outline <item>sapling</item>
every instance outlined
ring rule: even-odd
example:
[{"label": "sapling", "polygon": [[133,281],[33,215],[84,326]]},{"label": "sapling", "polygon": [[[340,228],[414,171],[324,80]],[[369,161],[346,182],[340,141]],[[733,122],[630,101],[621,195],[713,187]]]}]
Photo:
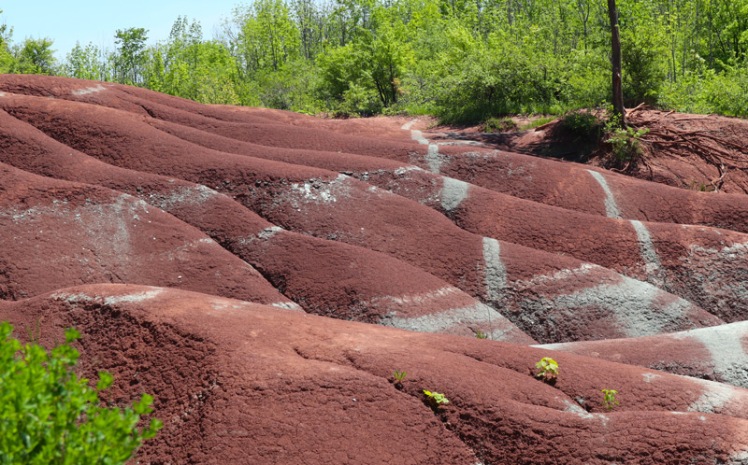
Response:
[{"label": "sapling", "polygon": [[407,375],[408,374],[404,371],[400,370],[397,370],[393,372],[393,378],[396,386],[397,385],[401,385],[402,383],[405,379]]},{"label": "sapling", "polygon": [[559,373],[559,367],[557,362],[553,359],[549,357],[545,357],[538,361],[535,366],[538,371],[535,375],[538,378],[548,383],[554,382],[557,380]]},{"label": "sapling", "polygon": [[621,405],[617,398],[618,391],[613,389],[600,389],[603,394],[603,399],[602,403],[604,407],[608,410],[612,410],[616,406]]}]

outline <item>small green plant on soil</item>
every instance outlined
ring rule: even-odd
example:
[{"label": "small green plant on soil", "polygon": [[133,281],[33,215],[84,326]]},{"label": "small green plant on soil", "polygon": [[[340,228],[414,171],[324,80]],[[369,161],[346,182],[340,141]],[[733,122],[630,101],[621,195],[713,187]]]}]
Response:
[{"label": "small green plant on soil", "polygon": [[398,370],[393,372],[393,378],[396,385],[398,384],[402,384],[402,383],[405,379],[407,375],[407,372]]},{"label": "small green plant on soil", "polygon": [[488,334],[487,333],[480,330],[476,330],[475,333],[475,337],[478,339],[486,339],[488,338]]},{"label": "small green plant on soil", "polygon": [[437,408],[442,405],[450,404],[448,398],[444,394],[427,390],[423,390],[423,392],[426,397],[428,402],[432,407]]},{"label": "small green plant on soil", "polygon": [[692,181],[689,187],[691,191],[692,190],[702,192],[714,192],[716,189],[715,185],[709,185],[703,182],[696,181]]},{"label": "small green plant on soil", "polygon": [[558,117],[555,116],[545,116],[534,119],[527,123],[520,126],[519,129],[522,130],[528,130],[537,128],[553,121]]},{"label": "small green plant on soil", "polygon": [[618,391],[613,389],[602,389],[603,397],[602,405],[608,410],[612,409],[616,406],[621,405],[617,398]]},{"label": "small green plant on soil", "polygon": [[491,133],[511,131],[515,131],[520,128],[518,126],[514,120],[508,117],[500,118],[492,117],[485,120],[483,128],[484,132]]},{"label": "small green plant on soil", "polygon": [[113,375],[101,371],[95,387],[90,387],[88,379],[78,377],[73,371],[80,354],[70,345],[80,337],[75,329],[68,329],[65,334],[65,342],[53,348],[50,352],[35,343],[22,344],[11,336],[14,327],[4,321],[0,326],[0,464],[105,464],[110,465],[123,464],[131,458],[143,441],[154,437],[163,424],[155,418],[144,429],[137,428],[141,415],[151,413],[152,397],[145,394],[129,408],[101,407],[98,395],[113,384]]},{"label": "small green plant on soil", "polygon": [[544,357],[539,361],[535,365],[537,372],[535,376],[545,382],[555,382],[558,377],[559,371],[559,367],[557,362],[553,359],[549,357]]}]

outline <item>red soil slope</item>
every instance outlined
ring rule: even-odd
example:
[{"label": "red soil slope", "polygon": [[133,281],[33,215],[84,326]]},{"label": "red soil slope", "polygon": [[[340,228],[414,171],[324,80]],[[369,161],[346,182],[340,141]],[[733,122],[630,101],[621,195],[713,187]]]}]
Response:
[{"label": "red soil slope", "polygon": [[[113,369],[119,382],[111,400],[123,403],[144,391],[157,394],[157,415],[167,421],[165,431],[140,452],[139,463],[486,463],[746,463],[748,459],[748,346],[743,325],[748,309],[748,200],[738,195],[704,196],[580,166],[469,146],[440,145],[404,118],[332,121],[277,111],[202,105],[137,88],[68,79],[0,75],[0,316],[21,326],[44,320],[49,342],[70,324],[83,330],[84,370]],[[534,362],[549,354],[561,362],[561,376],[553,387],[534,378]],[[433,410],[424,403],[423,388],[445,393],[452,403]],[[609,412],[602,407],[600,389],[618,389],[621,404]],[[409,374],[397,389],[388,379],[396,369]],[[711,379],[716,382],[651,372],[649,368]],[[381,326],[449,335],[426,335]]]},{"label": "red soil slope", "polygon": [[[556,355],[563,374],[553,388],[529,375],[534,363],[549,351],[471,338],[427,335],[305,315],[212,296],[158,288],[102,285],[66,289],[2,307],[3,317],[20,326],[43,317],[45,342],[60,336],[63,327],[74,325],[81,329],[83,358],[104,360],[100,364],[114,372],[118,383],[113,398],[130,401],[137,389],[157,394],[156,410],[167,423],[158,440],[149,443],[140,453],[140,463],[167,459],[173,463],[293,463],[316,464],[345,463],[385,464],[400,461],[418,464],[497,463],[557,464],[622,463],[741,463],[748,447],[748,391],[564,353]],[[621,405],[610,412],[601,407],[600,387],[617,386]],[[444,393],[451,403],[434,411],[424,402],[422,388]],[[399,390],[389,379],[394,369],[409,373]],[[730,392],[730,399],[717,407],[708,401],[714,392]]]}]

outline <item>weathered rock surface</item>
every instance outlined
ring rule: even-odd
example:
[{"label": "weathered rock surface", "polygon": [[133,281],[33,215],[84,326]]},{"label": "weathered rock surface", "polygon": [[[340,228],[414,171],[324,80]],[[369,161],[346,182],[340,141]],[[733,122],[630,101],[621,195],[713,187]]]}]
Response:
[{"label": "weathered rock surface", "polygon": [[[6,94],[0,101],[0,108],[40,130],[24,129],[29,132],[27,146],[44,147],[42,159],[49,160],[40,172],[71,177],[73,159],[68,154],[72,148],[109,166],[169,177],[173,176],[198,185],[201,190],[216,190],[279,227],[314,237],[345,243],[389,255],[431,274],[491,307],[461,306],[447,318],[462,320],[475,331],[493,332],[496,319],[489,308],[494,308],[540,343],[612,337],[633,337],[720,324],[720,306],[712,309],[717,318],[690,302],[643,282],[578,260],[508,243],[463,230],[437,212],[417,202],[337,172],[303,165],[304,158],[293,164],[249,156],[230,154],[199,146],[160,131],[145,122],[151,118],[112,108],[44,98]],[[11,141],[6,153],[21,152],[21,156],[0,159],[27,169],[39,169],[27,163],[19,142]],[[395,324],[407,327],[438,328],[442,323],[425,321],[403,322],[395,317]],[[401,294],[386,294],[374,297],[401,299]],[[422,291],[407,298],[418,300]],[[298,137],[288,129],[285,137]],[[739,292],[742,281],[734,285]]]},{"label": "weathered rock surface", "polygon": [[641,338],[553,344],[541,346],[549,349],[558,350],[611,360],[616,362],[646,367],[694,377],[720,381],[748,389],[748,320],[737,323]]},{"label": "weathered rock surface", "polygon": [[[0,314],[19,328],[42,327],[41,342],[52,344],[69,325],[81,329],[82,370],[89,375],[102,368],[115,372],[117,384],[109,400],[125,404],[143,392],[156,394],[156,414],[167,423],[162,433],[139,452],[139,463],[356,464],[459,464],[748,463],[748,284],[748,197],[734,195],[701,195],[581,166],[471,146],[441,145],[415,122],[403,118],[330,121],[279,111],[202,105],[137,88],[70,79],[2,75],[0,83]],[[562,369],[553,386],[534,378],[535,363],[543,356],[555,357]],[[451,403],[435,409],[426,404],[423,389],[445,393]],[[617,389],[620,404],[609,410],[603,405],[601,389]],[[401,387],[392,383],[395,370],[408,372]]]}]

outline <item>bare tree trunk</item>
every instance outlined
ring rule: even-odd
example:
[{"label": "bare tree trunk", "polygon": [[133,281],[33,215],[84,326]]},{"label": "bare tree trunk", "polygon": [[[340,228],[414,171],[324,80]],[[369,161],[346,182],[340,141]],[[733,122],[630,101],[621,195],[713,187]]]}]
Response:
[{"label": "bare tree trunk", "polygon": [[619,119],[621,127],[626,127],[626,117],[623,99],[622,80],[621,48],[618,21],[618,15],[615,0],[608,0],[608,6],[612,35],[612,84],[614,113]]}]

